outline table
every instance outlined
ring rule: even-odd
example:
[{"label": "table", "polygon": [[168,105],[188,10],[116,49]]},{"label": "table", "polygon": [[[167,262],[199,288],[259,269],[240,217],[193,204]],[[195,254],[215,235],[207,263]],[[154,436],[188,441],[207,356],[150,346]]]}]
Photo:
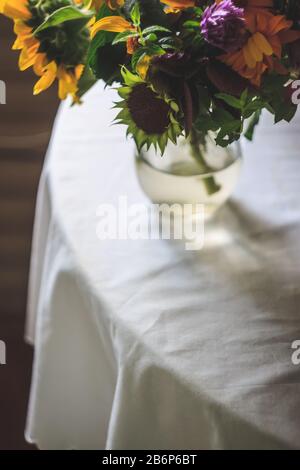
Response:
[{"label": "table", "polygon": [[101,84],[89,91],[83,106],[71,108],[67,102],[60,107],[40,185],[33,244],[26,338],[36,346],[26,434],[28,440],[43,449],[252,449],[300,448],[300,366],[292,363],[292,343],[300,338],[300,150],[299,117],[290,125],[273,126],[270,117],[265,116],[254,144],[244,144],[244,162],[242,175],[234,196],[228,206],[219,213],[212,228],[207,230],[204,250],[186,251],[183,242],[159,240],[100,240],[97,236],[97,208],[104,203],[116,204],[120,195],[126,195],[129,203],[147,202],[135,177],[132,141],[124,139],[124,128],[110,125],[115,113],[110,104],[117,98],[114,91],[104,90]]}]

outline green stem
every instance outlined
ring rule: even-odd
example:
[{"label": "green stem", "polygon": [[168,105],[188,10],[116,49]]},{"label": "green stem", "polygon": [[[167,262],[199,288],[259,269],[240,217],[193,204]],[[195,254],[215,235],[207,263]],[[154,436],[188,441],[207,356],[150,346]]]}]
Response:
[{"label": "green stem", "polygon": [[[191,132],[190,142],[192,153],[192,155],[197,162],[198,165],[201,169],[201,173],[205,174],[213,172],[213,170],[206,162],[201,150],[201,140],[198,133],[194,128]],[[208,194],[208,195],[212,195],[219,191],[220,187],[215,180],[214,176],[204,176],[203,181],[204,185]]]}]

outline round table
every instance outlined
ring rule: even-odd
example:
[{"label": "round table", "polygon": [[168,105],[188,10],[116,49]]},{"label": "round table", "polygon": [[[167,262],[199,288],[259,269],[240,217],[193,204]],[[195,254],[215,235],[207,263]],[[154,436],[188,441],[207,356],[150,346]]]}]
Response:
[{"label": "round table", "polygon": [[136,181],[133,142],[125,139],[125,128],[110,125],[116,111],[111,109],[116,94],[99,84],[89,92],[82,106],[72,107],[64,102],[58,114],[40,185],[33,246],[26,336],[36,347],[26,434],[27,439],[43,449],[179,449],[300,448],[300,366],[292,361],[294,341],[300,339],[300,145],[299,118],[290,125],[273,126],[270,116],[265,116],[256,136],[255,144],[245,143],[243,172],[233,198],[206,231],[204,249],[196,251],[186,251],[184,242],[169,240],[100,240],[98,236],[99,208],[106,204],[117,205],[120,197],[126,197],[128,204],[148,203]]}]

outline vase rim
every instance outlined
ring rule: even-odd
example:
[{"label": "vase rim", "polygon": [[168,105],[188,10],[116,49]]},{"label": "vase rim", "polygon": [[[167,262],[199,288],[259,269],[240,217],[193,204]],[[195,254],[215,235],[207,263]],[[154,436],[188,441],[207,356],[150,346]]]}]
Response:
[{"label": "vase rim", "polygon": [[233,165],[238,161],[242,160],[242,151],[240,142],[237,141],[232,144],[231,143],[229,147],[234,145],[238,148],[235,152],[235,157],[229,162],[221,168],[216,168],[215,170],[207,172],[202,172],[190,174],[182,174],[178,173],[178,174],[163,168],[161,169],[156,167],[149,162],[143,155],[143,151],[137,152],[136,155],[136,160],[140,160],[144,163],[150,168],[161,172],[167,174],[178,177],[189,178],[193,178],[196,176],[205,178],[210,176],[219,174],[229,168]]}]

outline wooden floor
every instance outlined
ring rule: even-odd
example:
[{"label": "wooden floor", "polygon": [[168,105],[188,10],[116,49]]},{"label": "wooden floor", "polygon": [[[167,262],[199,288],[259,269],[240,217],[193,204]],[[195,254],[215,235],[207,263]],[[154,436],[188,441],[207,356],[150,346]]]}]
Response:
[{"label": "wooden floor", "polygon": [[0,340],[6,341],[7,365],[0,365],[0,449],[20,449],[31,448],[24,441],[24,428],[29,388],[32,358],[32,349],[24,343],[23,338],[31,238],[36,192],[40,173],[51,130],[52,124],[57,107],[56,91],[53,87],[49,92],[37,97],[32,97],[32,89],[34,78],[31,72],[20,73],[17,68],[18,52],[10,50],[14,37],[12,33],[12,23],[1,17],[0,22],[0,40],[1,46],[0,79],[6,83],[7,104],[0,106]]}]

